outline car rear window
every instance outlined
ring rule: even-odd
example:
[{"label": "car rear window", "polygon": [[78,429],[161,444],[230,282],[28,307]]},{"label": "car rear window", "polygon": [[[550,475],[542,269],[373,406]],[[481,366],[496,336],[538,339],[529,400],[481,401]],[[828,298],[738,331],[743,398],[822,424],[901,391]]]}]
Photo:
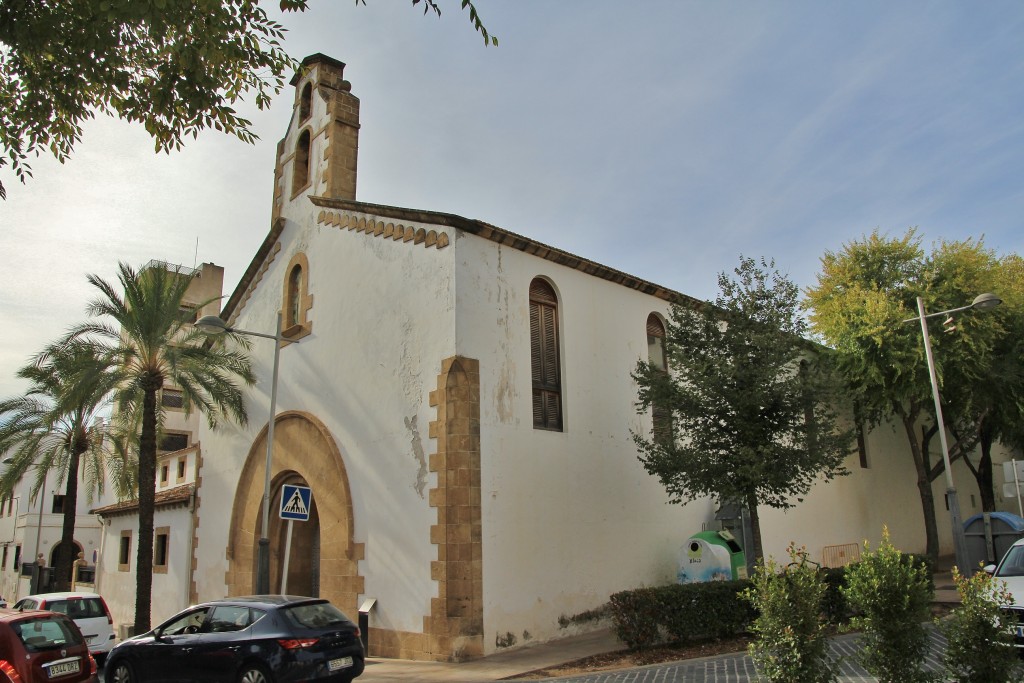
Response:
[{"label": "car rear window", "polygon": [[72,598],[47,601],[45,609],[66,614],[73,619],[105,618],[106,614],[101,599],[97,597],[92,598]]},{"label": "car rear window", "polygon": [[37,652],[61,648],[71,645],[83,645],[82,635],[63,619],[56,617],[42,617],[18,621],[11,625],[14,632],[24,645],[28,652]]},{"label": "car rear window", "polygon": [[322,628],[350,623],[347,617],[331,603],[325,602],[285,607],[281,611],[292,625],[305,628]]}]

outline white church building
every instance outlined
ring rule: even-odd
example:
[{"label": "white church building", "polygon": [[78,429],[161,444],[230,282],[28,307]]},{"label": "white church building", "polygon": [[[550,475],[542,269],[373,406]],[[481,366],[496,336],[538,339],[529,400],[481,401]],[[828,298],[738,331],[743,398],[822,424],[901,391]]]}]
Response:
[{"label": "white church building", "polygon": [[[295,523],[286,578],[289,593],[325,596],[353,617],[364,601],[376,600],[369,618],[370,655],[431,660],[460,660],[566,635],[565,620],[606,603],[611,592],[674,581],[680,547],[691,534],[716,525],[714,500],[672,506],[661,484],[643,470],[630,432],[651,430],[651,416],[637,414],[636,362],[660,353],[663,322],[679,293],[483,222],[431,211],[362,203],[355,199],[359,104],[338,60],[313,54],[295,79],[294,115],[278,151],[270,231],[220,313],[236,329],[273,334],[279,312],[284,320],[271,474],[271,590],[280,590],[286,525],[277,517],[282,484],[311,487],[310,521]],[[197,420],[181,452],[166,455],[173,483],[156,518],[163,531],[168,586],[154,589],[154,623],[192,602],[254,592],[274,342],[255,339],[250,353],[258,379],[248,398],[249,426],[225,424],[212,432]],[[923,552],[924,534],[915,474],[901,433],[879,428],[847,462],[851,475],[816,487],[803,503],[787,513],[766,508],[761,513],[765,552],[780,557],[790,540],[807,546],[813,558],[878,537],[884,524],[902,549]],[[134,586],[121,539],[132,529],[130,509],[113,507],[102,512],[106,525],[100,584],[121,623],[131,622]],[[944,551],[951,552],[948,518],[940,503],[938,513]],[[964,494],[964,518],[981,510]],[[963,483],[974,482],[961,464],[955,474]]]}]

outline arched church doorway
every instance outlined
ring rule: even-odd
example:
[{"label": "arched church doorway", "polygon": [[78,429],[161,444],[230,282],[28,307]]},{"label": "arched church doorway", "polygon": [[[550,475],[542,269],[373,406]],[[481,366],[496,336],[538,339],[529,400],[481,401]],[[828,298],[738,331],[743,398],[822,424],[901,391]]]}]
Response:
[{"label": "arched church doorway", "polygon": [[[287,484],[308,487],[306,480],[294,472],[287,472],[276,478],[272,486],[273,496],[271,502],[270,531],[267,537],[271,539],[270,576],[270,586],[273,593],[285,592],[292,595],[319,597],[320,550],[320,524],[316,497],[312,497],[308,521],[291,521],[280,518],[282,487]],[[291,540],[288,539],[288,529],[291,525]],[[283,580],[287,566],[287,583]]]},{"label": "arched church doorway", "polygon": [[[351,494],[343,453],[324,424],[312,415],[297,410],[278,414],[275,424],[273,456],[271,468],[271,506],[267,538],[270,542],[271,590],[280,590],[287,525],[279,518],[281,485],[288,483],[299,483],[311,487],[313,501],[311,522],[294,522],[287,588],[289,593],[314,595],[328,599],[347,613],[356,613],[359,594],[364,591],[364,580],[359,574],[358,562],[363,558],[364,544],[354,542],[354,523]],[[246,595],[255,592],[257,545],[259,540],[266,457],[266,431],[265,427],[251,445],[235,490],[227,555],[228,561],[227,583],[229,595]]]}]

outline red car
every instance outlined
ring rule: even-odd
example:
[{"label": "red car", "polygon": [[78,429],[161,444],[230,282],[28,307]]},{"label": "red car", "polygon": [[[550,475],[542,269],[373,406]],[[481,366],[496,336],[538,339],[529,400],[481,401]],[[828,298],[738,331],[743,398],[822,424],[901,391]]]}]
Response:
[{"label": "red car", "polygon": [[66,683],[98,683],[97,666],[79,629],[70,618],[62,614],[44,611],[23,612],[7,609],[0,609],[0,683],[41,683],[55,681]]}]

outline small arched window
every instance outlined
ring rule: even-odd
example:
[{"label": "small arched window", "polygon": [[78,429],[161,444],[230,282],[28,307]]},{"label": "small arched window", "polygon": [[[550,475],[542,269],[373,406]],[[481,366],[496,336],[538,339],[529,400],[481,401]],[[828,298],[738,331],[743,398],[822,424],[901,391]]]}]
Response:
[{"label": "small arched window", "polygon": [[302,283],[302,265],[297,264],[292,267],[288,280],[288,286],[285,327],[288,327],[299,324],[300,316],[301,282]]},{"label": "small arched window", "polygon": [[299,118],[300,122],[303,122],[310,117],[312,101],[312,83],[307,83],[301,92],[299,107]]},{"label": "small arched window", "polygon": [[311,333],[312,323],[309,314],[313,304],[313,298],[308,289],[309,285],[309,264],[305,253],[300,252],[295,254],[289,263],[284,280],[282,307],[282,336],[291,339],[298,339]]},{"label": "small arched window", "polygon": [[532,280],[529,291],[530,307],[531,358],[534,428],[562,431],[562,412],[557,305],[557,296],[552,286],[545,280],[539,278]]},{"label": "small arched window", "polygon": [[[658,315],[651,313],[648,317],[646,325],[648,352],[648,363],[659,371],[667,375],[668,371],[666,348],[666,330],[663,322]],[[652,405],[652,429],[654,438],[658,441],[670,438],[672,433],[671,410],[664,400],[655,400]]]},{"label": "small arched window", "polygon": [[300,135],[296,144],[293,166],[293,182],[292,195],[297,194],[306,187],[307,187],[310,181],[310,149],[311,139],[309,130],[304,130]]}]

